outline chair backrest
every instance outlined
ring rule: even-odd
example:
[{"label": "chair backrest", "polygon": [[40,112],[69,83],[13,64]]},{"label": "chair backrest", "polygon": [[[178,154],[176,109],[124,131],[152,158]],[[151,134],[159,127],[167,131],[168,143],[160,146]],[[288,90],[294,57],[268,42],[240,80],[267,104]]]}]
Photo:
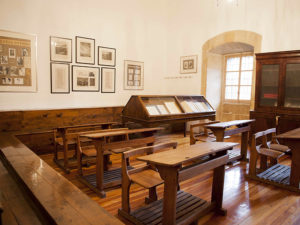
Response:
[{"label": "chair backrest", "polygon": [[[265,130],[264,133],[266,136],[266,142],[268,146],[271,144],[279,144],[278,140],[275,138],[276,134],[276,128],[272,128]],[[267,138],[270,137],[272,138]]]}]

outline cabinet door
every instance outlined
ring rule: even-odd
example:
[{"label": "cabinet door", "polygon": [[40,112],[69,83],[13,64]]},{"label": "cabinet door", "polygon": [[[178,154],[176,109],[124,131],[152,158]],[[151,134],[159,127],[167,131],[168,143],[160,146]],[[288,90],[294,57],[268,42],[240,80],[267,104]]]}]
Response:
[{"label": "cabinet door", "polygon": [[284,107],[296,108],[300,108],[300,63],[287,63],[286,66],[285,84],[284,103]]},{"label": "cabinet door", "polygon": [[260,87],[259,102],[259,106],[276,107],[278,104],[278,87],[279,79],[280,65],[278,64],[262,64],[261,66]]}]

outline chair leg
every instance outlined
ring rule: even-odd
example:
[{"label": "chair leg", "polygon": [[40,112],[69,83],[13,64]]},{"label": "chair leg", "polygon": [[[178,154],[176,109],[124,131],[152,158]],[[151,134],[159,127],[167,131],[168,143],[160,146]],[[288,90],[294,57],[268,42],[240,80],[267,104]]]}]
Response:
[{"label": "chair leg", "polygon": [[103,165],[104,171],[107,171],[108,169],[109,159],[110,161],[109,155],[104,155],[103,158]]},{"label": "chair leg", "polygon": [[157,200],[157,196],[156,187],[153,187],[149,189],[149,197],[145,198],[145,203],[148,204]]},{"label": "chair leg", "polygon": [[271,158],[270,161],[270,166],[276,165],[278,162],[277,158]]},{"label": "chair leg", "polygon": [[260,162],[260,169],[262,170],[266,170],[267,168],[267,156],[261,155]]}]

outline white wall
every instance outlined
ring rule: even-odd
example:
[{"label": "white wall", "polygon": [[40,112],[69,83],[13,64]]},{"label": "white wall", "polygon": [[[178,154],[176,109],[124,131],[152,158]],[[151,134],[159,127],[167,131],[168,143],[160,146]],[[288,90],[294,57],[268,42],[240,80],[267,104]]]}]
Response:
[{"label": "white wall", "polygon": [[[118,106],[125,105],[132,94],[157,94],[161,89],[161,74],[165,74],[166,64],[165,60],[166,52],[166,36],[165,1],[131,0],[60,0],[0,0],[0,29],[33,34],[37,34],[37,67],[38,93],[0,93],[0,110],[44,109],[61,108]],[[96,47],[98,45],[116,48],[117,52],[116,73],[116,93],[112,94],[97,92],[72,92],[68,94],[50,94],[50,64],[49,41],[50,36],[73,38],[73,64],[75,64],[75,36],[89,37],[96,39]],[[135,91],[123,90],[123,71],[125,59],[144,62],[145,80],[145,86],[144,91]]]},{"label": "white wall", "polygon": [[[38,93],[0,93],[0,110],[38,109],[84,107],[98,107],[124,105],[132,94],[200,94],[202,45],[209,39],[221,33],[232,30],[249,30],[262,35],[262,52],[300,49],[300,14],[300,0],[238,0],[239,5],[231,4],[224,0],[218,8],[215,0],[109,0],[0,0],[0,29],[36,34],[38,39],[37,52]],[[75,42],[75,36],[91,37],[96,39],[96,45],[111,47],[117,48],[117,55],[116,94],[108,94],[85,92],[73,92],[64,95],[50,94],[50,80],[49,39],[50,35],[73,38],[73,51]],[[133,91],[123,90],[123,75],[124,59],[136,60],[145,62],[145,91]],[[198,73],[183,76],[179,74],[180,56],[198,54]]]}]

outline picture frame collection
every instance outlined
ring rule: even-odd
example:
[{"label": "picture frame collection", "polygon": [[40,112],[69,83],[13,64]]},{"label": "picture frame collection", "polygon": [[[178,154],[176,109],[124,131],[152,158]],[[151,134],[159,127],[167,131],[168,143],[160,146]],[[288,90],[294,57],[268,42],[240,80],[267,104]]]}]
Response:
[{"label": "picture frame collection", "polygon": [[[100,92],[100,82],[101,84],[101,93],[115,93],[116,81],[116,49],[108,47],[98,46],[98,68],[95,64],[96,55],[95,52],[95,39],[91,38],[76,36],[75,39],[75,65],[69,65],[73,62],[72,57],[72,39],[53,36],[50,36],[50,63],[51,85],[51,94],[65,94],[70,93],[70,79],[72,85],[72,92]],[[101,68],[101,80],[100,77],[100,66]],[[70,78],[72,71],[72,80]],[[78,64],[84,64],[82,65],[76,65]]]}]

